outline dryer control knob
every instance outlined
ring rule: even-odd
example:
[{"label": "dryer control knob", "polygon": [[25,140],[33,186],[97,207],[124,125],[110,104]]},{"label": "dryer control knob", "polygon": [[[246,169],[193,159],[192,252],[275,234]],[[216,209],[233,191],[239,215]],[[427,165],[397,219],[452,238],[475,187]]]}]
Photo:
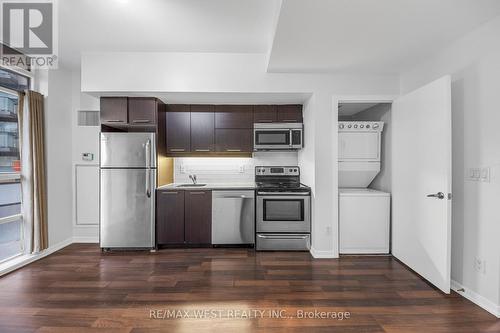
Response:
[{"label": "dryer control knob", "polygon": [[344,128],[344,124],[339,124],[339,128],[342,129]]},{"label": "dryer control knob", "polygon": [[375,129],[379,128],[379,125],[378,124],[374,124],[373,127],[373,129]]}]

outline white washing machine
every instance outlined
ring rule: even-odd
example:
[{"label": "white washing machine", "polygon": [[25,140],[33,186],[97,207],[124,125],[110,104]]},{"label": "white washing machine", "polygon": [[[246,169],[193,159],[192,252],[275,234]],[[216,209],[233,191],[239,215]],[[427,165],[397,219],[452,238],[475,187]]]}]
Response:
[{"label": "white washing machine", "polygon": [[338,149],[339,173],[339,226],[340,254],[389,254],[390,216],[390,193],[382,192],[367,188],[380,171],[381,167],[381,138],[384,122],[349,121],[347,122],[339,122],[339,145]]},{"label": "white washing machine", "polygon": [[339,249],[341,254],[389,254],[390,216],[390,193],[388,193],[366,188],[343,188],[339,190],[339,224],[340,244]]}]

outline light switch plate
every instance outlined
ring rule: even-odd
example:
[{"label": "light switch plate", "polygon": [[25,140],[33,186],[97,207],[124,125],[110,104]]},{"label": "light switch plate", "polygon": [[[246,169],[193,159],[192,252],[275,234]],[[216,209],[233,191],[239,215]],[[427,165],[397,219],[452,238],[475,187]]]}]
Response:
[{"label": "light switch plate", "polygon": [[483,182],[490,182],[490,168],[488,167],[481,169],[480,180]]}]

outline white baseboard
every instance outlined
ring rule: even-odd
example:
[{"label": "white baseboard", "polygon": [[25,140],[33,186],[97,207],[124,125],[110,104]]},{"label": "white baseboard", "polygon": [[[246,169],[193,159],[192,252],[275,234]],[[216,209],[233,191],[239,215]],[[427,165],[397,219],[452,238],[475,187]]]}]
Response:
[{"label": "white baseboard", "polygon": [[339,258],[339,256],[332,251],[325,251],[317,250],[313,247],[311,247],[310,252],[314,259],[315,257],[316,259],[323,258]]},{"label": "white baseboard", "polygon": [[0,265],[0,276],[4,275],[29,264],[33,262],[43,258],[61,249],[73,243],[73,238],[69,238],[52,246],[38,253],[34,254],[29,254],[20,256]]},{"label": "white baseboard", "polygon": [[500,318],[500,305],[496,304],[482,296],[470,289],[462,285],[456,281],[452,280],[451,283],[451,289],[487,311],[494,315],[498,318]]}]

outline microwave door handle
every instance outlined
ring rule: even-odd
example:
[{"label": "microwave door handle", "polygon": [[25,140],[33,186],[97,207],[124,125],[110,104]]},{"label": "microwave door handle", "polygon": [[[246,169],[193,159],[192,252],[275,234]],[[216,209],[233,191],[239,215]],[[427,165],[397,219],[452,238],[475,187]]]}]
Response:
[{"label": "microwave door handle", "polygon": [[289,147],[292,147],[293,145],[293,130],[290,129],[289,132]]}]

